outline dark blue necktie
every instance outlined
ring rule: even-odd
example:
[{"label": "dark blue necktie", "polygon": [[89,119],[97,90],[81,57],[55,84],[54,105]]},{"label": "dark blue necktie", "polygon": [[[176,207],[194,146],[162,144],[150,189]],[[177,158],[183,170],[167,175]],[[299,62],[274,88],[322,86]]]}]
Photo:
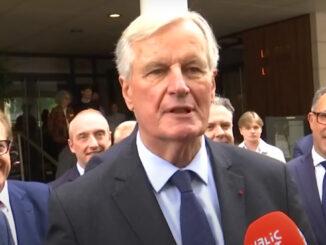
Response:
[{"label": "dark blue necktie", "polygon": [[6,217],[4,213],[0,210],[0,244],[3,245],[14,245],[14,243],[10,229],[9,224]]},{"label": "dark blue necktie", "polygon": [[186,170],[187,171],[177,171],[171,178],[171,183],[177,187],[181,194],[180,219],[182,242],[183,245],[211,245],[216,244],[212,231],[210,227],[205,213],[202,207],[198,201],[192,189],[191,184],[191,180],[190,171]]},{"label": "dark blue necktie", "polygon": [[[322,195],[322,208],[325,220],[326,218],[326,172],[323,179]],[[325,169],[326,171],[326,161],[324,161],[320,163]]]}]

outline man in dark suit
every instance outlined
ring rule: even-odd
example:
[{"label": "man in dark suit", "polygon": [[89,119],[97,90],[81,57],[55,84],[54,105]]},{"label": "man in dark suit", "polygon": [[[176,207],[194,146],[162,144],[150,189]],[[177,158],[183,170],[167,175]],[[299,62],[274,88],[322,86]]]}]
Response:
[{"label": "man in dark suit", "polygon": [[[11,166],[9,153],[12,136],[11,130],[9,122],[4,113],[0,111],[0,212],[4,214],[5,220],[4,224],[7,224],[7,235],[13,243],[7,243],[22,245],[27,244],[40,245],[44,243],[45,236],[47,231],[48,223],[47,211],[48,207],[49,189],[47,185],[39,183],[29,182],[24,182],[11,180],[7,180]],[[5,244],[4,241],[0,236],[0,244]]]},{"label": "man in dark suit", "polygon": [[118,43],[116,51],[120,82],[124,99],[129,109],[134,112],[139,127],[130,136],[101,155],[95,156],[92,160],[100,164],[80,178],[55,191],[50,202],[50,227],[46,244],[187,244],[191,241],[195,244],[242,244],[247,226],[254,220],[271,211],[280,210],[289,215],[297,224],[310,245],[315,243],[305,216],[297,201],[297,194],[293,182],[289,179],[285,165],[275,160],[228,145],[214,143],[203,136],[208,123],[209,109],[215,94],[215,78],[218,59],[218,48],[212,32],[207,23],[198,13],[186,12],[175,16],[169,15],[165,16],[141,15],[127,27]]},{"label": "man in dark suit", "polygon": [[299,139],[295,144],[293,150],[293,158],[295,158],[310,152],[312,148],[313,143],[312,134],[309,134]]},{"label": "man in dark suit", "polygon": [[315,93],[312,104],[311,111],[308,115],[308,119],[312,133],[313,146],[308,152],[301,156],[294,159],[287,163],[289,167],[291,175],[293,176],[298,187],[300,196],[318,242],[318,244],[326,244],[326,196],[324,194],[326,191],[323,185],[323,181],[326,181],[325,177],[325,170],[326,164],[323,165],[326,159],[326,87],[322,87]]},{"label": "man in dark suit", "polygon": [[54,189],[60,186],[65,183],[70,182],[74,180],[80,176],[84,174],[85,168],[91,157],[95,154],[101,153],[109,148],[111,144],[111,134],[108,122],[105,118],[99,111],[92,109],[87,109],[78,113],[75,117],[71,122],[69,126],[69,135],[68,144],[70,148],[71,152],[75,154],[77,159],[77,163],[73,167],[69,169],[61,176],[54,181],[49,184]]}]

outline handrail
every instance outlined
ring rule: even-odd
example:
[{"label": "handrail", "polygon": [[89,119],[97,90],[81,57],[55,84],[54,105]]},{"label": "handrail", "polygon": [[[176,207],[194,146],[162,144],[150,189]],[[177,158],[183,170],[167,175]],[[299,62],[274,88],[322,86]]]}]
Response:
[{"label": "handrail", "polygon": [[24,182],[25,178],[25,173],[24,166],[23,157],[22,148],[21,139],[20,135],[16,135],[19,137],[17,137],[18,145],[19,156],[20,162],[20,172],[21,178]]},{"label": "handrail", "polygon": [[46,158],[49,162],[55,166],[57,166],[57,161],[50,155],[45,151],[36,143],[30,139],[29,139],[24,135],[21,133],[17,133],[17,137],[19,138],[21,137],[25,140],[34,148]]}]

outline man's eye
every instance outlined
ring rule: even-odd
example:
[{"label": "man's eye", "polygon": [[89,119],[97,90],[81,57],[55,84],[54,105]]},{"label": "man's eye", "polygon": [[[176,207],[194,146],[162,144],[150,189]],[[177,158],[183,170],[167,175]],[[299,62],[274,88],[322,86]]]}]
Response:
[{"label": "man's eye", "polygon": [[105,134],[105,132],[104,132],[100,131],[102,132],[97,132],[96,135],[96,137],[103,137]]},{"label": "man's eye", "polygon": [[147,76],[151,75],[149,76],[158,76],[164,74],[165,70],[162,68],[155,68],[157,69],[153,69],[148,72],[147,75]]},{"label": "man's eye", "polygon": [[83,135],[79,135],[78,139],[83,140],[87,139],[88,136],[85,134],[81,134]]},{"label": "man's eye", "polygon": [[319,116],[321,118],[326,119],[326,113],[320,113]]}]

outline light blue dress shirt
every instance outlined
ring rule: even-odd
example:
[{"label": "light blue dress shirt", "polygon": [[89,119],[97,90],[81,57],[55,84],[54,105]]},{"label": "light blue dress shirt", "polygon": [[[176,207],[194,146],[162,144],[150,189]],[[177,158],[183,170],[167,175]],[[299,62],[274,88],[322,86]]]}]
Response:
[{"label": "light blue dress shirt", "polygon": [[[167,222],[176,242],[181,245],[182,243],[180,224],[180,193],[177,188],[168,182],[169,178],[180,168],[154,154],[144,145],[138,132],[136,142],[139,156],[152,186],[156,197]],[[210,161],[205,144],[205,140],[203,135],[201,142],[201,148],[190,163],[190,164],[180,170],[190,170],[196,173],[200,177],[192,180],[192,188],[198,200],[202,206],[205,212],[217,243],[215,244],[224,245],[224,240],[221,225],[221,218],[217,192]]]}]

